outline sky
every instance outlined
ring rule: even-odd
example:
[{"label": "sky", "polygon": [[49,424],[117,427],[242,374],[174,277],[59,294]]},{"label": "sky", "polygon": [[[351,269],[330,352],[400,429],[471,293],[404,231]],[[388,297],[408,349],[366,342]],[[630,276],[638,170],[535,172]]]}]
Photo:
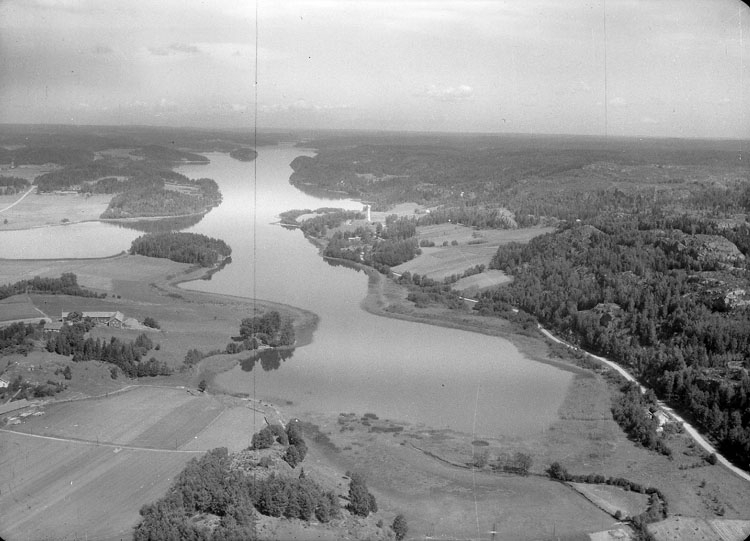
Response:
[{"label": "sky", "polygon": [[338,129],[571,134],[724,138],[750,138],[750,9],[738,0],[399,0],[41,0],[0,0],[0,123],[129,124],[225,128]]}]

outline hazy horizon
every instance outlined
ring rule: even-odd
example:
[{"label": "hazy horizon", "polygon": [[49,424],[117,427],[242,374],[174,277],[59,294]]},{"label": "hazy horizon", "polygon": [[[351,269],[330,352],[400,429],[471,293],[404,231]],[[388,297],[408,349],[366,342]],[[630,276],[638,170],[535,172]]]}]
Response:
[{"label": "hazy horizon", "polygon": [[288,0],[277,2],[222,0],[207,5],[200,1],[96,0],[6,0],[0,6],[0,122],[10,124],[134,125],[216,129],[258,129],[290,131],[339,130],[433,133],[588,135],[732,140],[750,138],[750,45],[746,37],[750,10],[738,0],[697,0],[692,2],[632,0],[556,1],[382,1]]}]

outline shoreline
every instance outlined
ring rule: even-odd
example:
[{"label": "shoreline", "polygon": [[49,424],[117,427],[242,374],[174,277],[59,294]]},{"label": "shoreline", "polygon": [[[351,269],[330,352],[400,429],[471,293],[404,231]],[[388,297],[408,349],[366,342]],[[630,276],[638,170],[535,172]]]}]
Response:
[{"label": "shoreline", "polygon": [[0,232],[25,231],[58,227],[66,227],[72,225],[91,223],[103,223],[116,225],[120,223],[129,223],[145,221],[156,222],[164,220],[205,216],[216,206],[202,212],[174,215],[132,217],[120,218],[92,218],[77,220],[73,220],[63,223],[33,225],[25,227],[13,227],[1,228]]},{"label": "shoreline", "polygon": [[[441,309],[438,314],[390,311],[386,308],[393,305],[388,304],[384,290],[388,285],[387,278],[369,266],[347,260],[321,256],[328,260],[334,261],[364,272],[368,277],[368,292],[360,302],[360,307],[365,311],[376,316],[454,329],[467,332],[472,332],[500,338],[508,341],[530,360],[553,366],[576,375],[589,376],[590,371],[570,363],[543,357],[531,347],[530,341],[536,341],[541,344],[547,344],[542,336],[537,337],[520,334],[511,329],[501,328],[507,325],[501,318],[494,318],[486,320],[479,319],[487,316],[479,316],[470,312],[464,313],[456,313],[446,308]],[[402,288],[396,284],[393,284],[394,288]]]}]

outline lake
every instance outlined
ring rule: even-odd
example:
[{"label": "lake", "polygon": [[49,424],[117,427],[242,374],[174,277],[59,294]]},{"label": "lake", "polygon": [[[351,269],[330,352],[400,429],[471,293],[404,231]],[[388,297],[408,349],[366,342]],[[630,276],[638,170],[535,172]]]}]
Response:
[{"label": "lake", "polygon": [[[306,195],[289,184],[290,163],[297,155],[313,153],[289,146],[261,147],[256,162],[239,162],[222,153],[209,153],[210,165],[183,165],[176,170],[192,178],[208,177],[217,180],[224,201],[188,230],[223,239],[232,247],[232,263],[208,280],[182,284],[186,288],[269,300],[297,306],[317,313],[321,319],[312,344],[298,348],[285,358],[272,354],[218,376],[220,383],[234,390],[281,403],[291,401],[307,410],[326,413],[375,413],[380,417],[486,436],[522,436],[540,432],[554,422],[573,374],[526,358],[509,341],[495,337],[375,316],[359,308],[367,290],[368,278],[364,273],[327,263],[299,230],[287,230],[276,224],[280,212],[294,208],[340,207],[359,210],[363,206],[357,201],[324,199]],[[106,224],[97,223],[45,228],[44,237],[23,248],[30,232],[5,232],[0,235],[0,257],[93,257],[111,255],[126,249],[139,232]]]}]

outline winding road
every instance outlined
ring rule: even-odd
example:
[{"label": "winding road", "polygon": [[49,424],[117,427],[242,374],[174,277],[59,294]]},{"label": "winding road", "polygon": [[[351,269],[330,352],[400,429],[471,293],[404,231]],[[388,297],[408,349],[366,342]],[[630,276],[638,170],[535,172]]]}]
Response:
[{"label": "winding road", "polygon": [[17,200],[8,206],[4,208],[0,209],[0,213],[1,213],[8,210],[16,205],[22,201],[22,200],[36,189],[36,186],[32,185],[30,189],[27,191]]},{"label": "winding road", "polygon": [[[717,449],[701,435],[696,428],[686,421],[670,407],[662,401],[658,399],[657,404],[666,414],[676,422],[681,424],[686,432],[692,437],[695,442],[703,448],[706,452],[715,454],[719,462],[738,476],[747,481],[750,481],[750,473],[739,468],[734,465],[716,450]],[[555,342],[575,350],[582,351],[592,358],[608,366],[616,371],[628,381],[636,382],[640,387],[642,392],[646,392],[646,388],[638,382],[634,376],[621,366],[614,362],[607,359],[584,351],[556,337],[550,332],[542,327],[538,326],[543,335]]]}]

